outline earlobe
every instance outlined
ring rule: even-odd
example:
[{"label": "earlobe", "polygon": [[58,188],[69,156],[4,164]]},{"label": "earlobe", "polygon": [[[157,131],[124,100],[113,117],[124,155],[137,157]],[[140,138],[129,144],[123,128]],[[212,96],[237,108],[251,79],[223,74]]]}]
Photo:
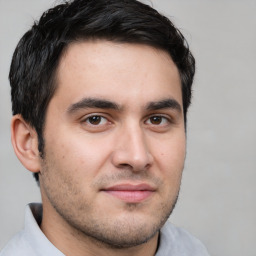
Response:
[{"label": "earlobe", "polygon": [[16,115],[12,117],[11,126],[11,137],[12,143],[15,153],[20,161],[23,165],[24,167],[30,171],[35,173],[40,171],[40,157],[38,149],[38,139],[37,134],[34,128],[33,128],[23,119],[21,115]]}]

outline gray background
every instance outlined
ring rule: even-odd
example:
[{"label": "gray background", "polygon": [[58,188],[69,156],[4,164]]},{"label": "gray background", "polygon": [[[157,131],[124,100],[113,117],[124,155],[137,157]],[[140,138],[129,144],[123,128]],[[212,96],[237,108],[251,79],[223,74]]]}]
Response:
[{"label": "gray background", "polygon": [[[153,5],[163,13],[169,16],[185,35],[197,60],[197,72],[194,85],[193,103],[189,112],[187,157],[179,202],[170,220],[177,225],[186,228],[204,242],[212,256],[256,256],[256,192],[256,149],[256,99],[256,1],[245,0],[241,1],[173,0],[153,0]],[[23,168],[14,155],[10,140],[10,129],[11,109],[9,84],[7,78],[11,56],[19,39],[32,23],[34,18],[38,18],[42,11],[54,4],[53,0],[0,0],[0,123],[0,248],[23,226],[24,208],[27,203],[40,200],[39,190],[31,174]]]}]

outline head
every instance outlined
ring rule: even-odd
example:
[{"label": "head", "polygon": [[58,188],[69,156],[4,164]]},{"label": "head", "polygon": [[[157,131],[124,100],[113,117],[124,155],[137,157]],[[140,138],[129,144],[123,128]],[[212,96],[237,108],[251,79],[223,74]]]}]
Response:
[{"label": "head", "polygon": [[[50,121],[50,108],[54,98],[61,94],[61,76],[65,69],[63,62],[68,63],[73,59],[72,54],[79,56],[79,51],[83,52],[92,51],[83,58],[94,58],[91,52],[96,52],[97,59],[101,56],[111,58],[114,54],[114,45],[127,46],[122,53],[116,47],[118,57],[126,56],[128,62],[132,52],[141,52],[144,57],[149,60],[150,55],[154,61],[153,50],[163,59],[169,58],[166,64],[175,69],[179,80],[182,116],[185,130],[187,112],[191,98],[191,89],[195,68],[194,58],[189,50],[184,38],[177,28],[169,20],[147,5],[134,0],[74,0],[59,5],[45,12],[40,19],[21,39],[14,53],[9,76],[11,88],[13,115],[20,115],[28,125],[35,130],[38,142],[38,148],[42,162],[42,168],[49,169],[55,164],[45,161],[47,144],[45,137],[47,126],[47,116]],[[107,175],[100,178],[94,183],[95,187],[99,184],[104,187],[108,186],[108,180],[129,179],[135,179],[128,172],[127,164],[121,165],[125,170],[123,176]],[[165,209],[166,214],[154,226],[162,225],[173,207],[166,207],[170,210]],[[163,181],[158,177],[152,177],[152,187],[156,187]],[[90,122],[102,122],[97,115]],[[84,103],[91,105],[95,99],[90,98]],[[120,89],[114,86],[108,89],[117,91]],[[147,177],[143,170],[139,178]],[[105,100],[96,104],[109,104]],[[79,108],[79,104],[73,105],[74,109]],[[133,204],[129,204],[130,210],[135,206]],[[75,222],[73,226],[79,226],[79,222]],[[87,70],[91,69],[90,62]],[[129,92],[134,89],[126,88]],[[75,86],[69,90],[76,90]],[[174,103],[165,102],[166,105]],[[148,56],[147,49],[151,52]],[[38,181],[37,172],[35,176]],[[83,63],[86,70],[86,63]],[[155,59],[156,64],[159,59]],[[52,187],[48,187],[50,192]],[[176,197],[178,192],[176,188]],[[133,61],[136,59],[134,55]]]}]

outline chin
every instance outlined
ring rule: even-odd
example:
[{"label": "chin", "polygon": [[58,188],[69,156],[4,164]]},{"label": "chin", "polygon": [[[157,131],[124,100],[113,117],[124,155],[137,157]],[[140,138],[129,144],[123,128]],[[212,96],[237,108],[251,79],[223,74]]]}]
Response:
[{"label": "chin", "polygon": [[75,228],[80,229],[84,236],[88,237],[98,245],[101,246],[105,246],[113,248],[129,248],[144,244],[156,236],[157,236],[159,231],[169,217],[169,213],[164,216],[156,215],[158,214],[148,216],[141,214],[132,213],[123,215],[119,217],[98,220],[94,220],[87,224],[82,226],[80,225]]},{"label": "chin", "polygon": [[108,247],[115,248],[129,248],[133,247],[138,246],[145,243],[151,239],[159,233],[160,227],[154,227],[147,225],[143,224],[143,228],[138,225],[134,226],[128,226],[126,223],[125,225],[121,226],[120,225],[118,229],[113,230],[109,230],[103,233],[94,233],[92,236],[93,240],[94,239],[99,243],[103,244]]}]

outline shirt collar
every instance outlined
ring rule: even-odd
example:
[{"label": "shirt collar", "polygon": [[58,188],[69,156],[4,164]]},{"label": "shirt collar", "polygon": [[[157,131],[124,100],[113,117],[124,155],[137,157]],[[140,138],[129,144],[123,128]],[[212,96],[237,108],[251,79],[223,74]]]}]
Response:
[{"label": "shirt collar", "polygon": [[42,204],[38,203],[32,203],[28,205],[27,206],[25,212],[25,222],[24,235],[26,236],[26,240],[30,243],[31,247],[36,251],[37,255],[46,256],[44,255],[64,256],[64,254],[57,249],[47,238],[41,230],[40,227],[41,222],[42,218]]}]

